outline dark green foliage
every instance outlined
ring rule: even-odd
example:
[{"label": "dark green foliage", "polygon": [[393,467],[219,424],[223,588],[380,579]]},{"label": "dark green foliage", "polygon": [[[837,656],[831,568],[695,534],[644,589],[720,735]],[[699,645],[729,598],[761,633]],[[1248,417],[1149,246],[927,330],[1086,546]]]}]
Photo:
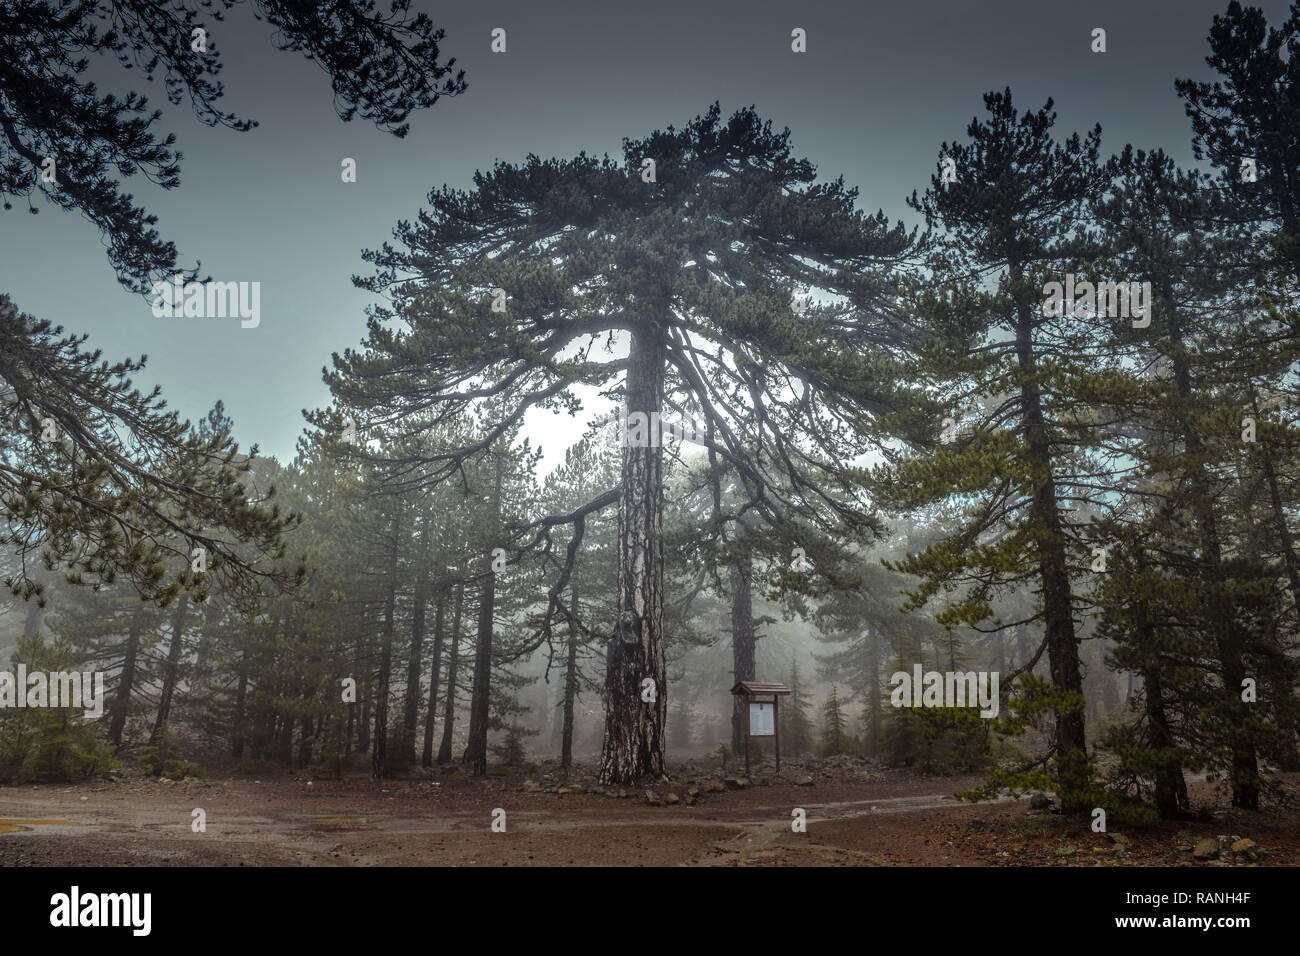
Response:
[{"label": "dark green foliage", "polygon": [[847,721],[842,711],[837,688],[832,686],[831,692],[823,706],[822,715],[821,747],[823,755],[827,756],[849,752],[851,742],[847,735]]},{"label": "dark green foliage", "polygon": [[163,724],[152,742],[142,747],[139,754],[139,764],[144,771],[151,776],[178,780],[187,777],[203,778],[205,774],[204,769],[196,763],[182,759],[179,745],[171,731]]},{"label": "dark green foliage", "polygon": [[782,752],[794,756],[810,753],[814,746],[814,728],[808,714],[808,704],[802,682],[797,661],[792,661],[788,685],[791,692],[788,696],[781,698],[779,703],[780,725],[780,741]]},{"label": "dark green foliage", "polygon": [[527,755],[525,741],[527,737],[536,735],[537,731],[525,728],[515,720],[508,725],[503,741],[490,747],[491,751],[504,766],[513,769],[523,767],[527,761]]},{"label": "dark green foliage", "polygon": [[988,765],[991,751],[989,722],[980,717],[978,708],[945,708],[890,708],[885,722],[884,739],[887,760],[893,765],[913,767],[928,773],[938,773],[979,769]]},{"label": "dark green foliage", "polygon": [[[11,785],[27,782],[68,782],[99,774],[118,766],[112,747],[104,737],[104,723],[84,717],[84,708],[9,708],[0,708],[0,784]],[[18,662],[25,663],[29,674],[39,671],[52,673],[75,670],[74,650],[65,642],[57,639],[48,646],[37,633],[20,638],[12,658],[11,672],[15,671]]]},{"label": "dark green foliage", "polygon": [[[120,283],[140,293],[176,269],[177,250],[151,227],[157,221],[123,192],[116,178],[143,172],[163,189],[178,186],[180,154],[172,149],[175,134],[160,137],[153,127],[162,116],[140,92],[104,96],[86,75],[92,64],[135,68],[130,75],[150,81],[161,73],[167,101],[176,106],[187,97],[200,121],[244,132],[257,124],[217,109],[222,90],[215,36],[209,35],[206,53],[192,49],[192,31],[221,20],[221,12],[245,0],[117,0],[65,3],[48,0],[8,0],[0,13],[0,117],[6,134],[0,141],[0,197],[9,211],[13,200],[39,193],[52,203],[81,213],[99,228]],[[444,37],[424,13],[409,15],[409,0],[397,0],[388,15],[378,13],[372,0],[338,0],[309,4],[288,0],[253,0],[254,10],[274,28],[272,44],[315,60],[330,77],[337,111],[345,121],[357,114],[399,137],[405,135],[407,114],[464,90],[463,72],[451,77],[453,60],[440,65],[438,44]],[[57,159],[55,183],[44,182],[40,176],[45,157]]]}]

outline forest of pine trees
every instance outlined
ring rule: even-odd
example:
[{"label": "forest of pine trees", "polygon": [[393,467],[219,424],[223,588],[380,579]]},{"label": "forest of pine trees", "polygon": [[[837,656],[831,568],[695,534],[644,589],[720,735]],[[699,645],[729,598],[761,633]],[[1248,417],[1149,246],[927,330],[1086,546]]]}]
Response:
[{"label": "forest of pine trees", "polygon": [[[143,362],[116,363],[0,294],[3,576],[12,594],[0,645],[14,665],[106,673],[104,716],[90,725],[57,711],[0,710],[0,783],[70,779],[136,760],[160,777],[261,760],[329,777],[363,769],[377,780],[455,766],[476,777],[546,757],[593,766],[602,785],[662,779],[675,757],[746,746],[734,681],[783,680],[782,749],[791,756],[857,754],[887,766],[979,769],[987,782],[971,796],[1045,789],[1068,812],[1142,806],[1168,820],[1189,815],[1188,776],[1222,780],[1236,808],[1260,810],[1275,771],[1300,771],[1300,3],[1279,23],[1232,2],[1208,34],[1218,84],[1177,80],[1199,166],[1184,169],[1156,146],[1102,153],[1101,128],[1059,129],[1054,104],[987,92],[981,113],[939,145],[933,175],[908,198],[916,226],[861,211],[853,186],[821,173],[752,107],[725,114],[717,103],[687,123],[625,140],[622,157],[497,160],[463,190],[432,183],[425,206],[362,257],[369,271],[353,280],[373,301],[353,347],[333,355],[292,461],[241,450],[223,404],[192,425],[131,385]],[[176,252],[102,176],[135,136],[125,113],[93,130],[56,129],[75,187],[58,195],[112,236],[108,256],[123,285],[138,292],[176,265]],[[382,53],[336,89],[342,108],[392,133],[412,110],[460,91],[423,15],[411,23],[434,85],[414,83]],[[944,672],[1000,673],[1000,716],[891,708],[890,675],[916,667]],[[40,192],[35,171],[14,165],[50,132],[44,112],[23,99],[0,179],[6,197]],[[538,413],[572,415],[587,432],[549,465],[533,427]],[[287,4],[269,4],[290,50],[330,48]],[[1112,288],[1112,297],[1047,309],[1048,286]],[[223,125],[242,124],[209,105],[210,79],[181,65],[180,78]],[[170,146],[158,141],[135,161],[172,177]],[[691,423],[690,441],[659,433],[659,419]]]}]

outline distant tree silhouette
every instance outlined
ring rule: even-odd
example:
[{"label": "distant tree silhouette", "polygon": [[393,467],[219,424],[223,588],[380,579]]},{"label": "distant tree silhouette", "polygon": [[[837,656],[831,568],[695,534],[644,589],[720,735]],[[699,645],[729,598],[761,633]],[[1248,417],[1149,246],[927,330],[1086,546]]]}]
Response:
[{"label": "distant tree silhouette", "polygon": [[[217,109],[223,86],[216,78],[221,69],[212,27],[223,20],[223,11],[246,0],[7,0],[0,8],[0,199],[12,210],[12,198],[30,198],[36,191],[60,207],[81,212],[102,231],[118,281],[132,291],[146,293],[157,279],[176,270],[177,250],[152,227],[157,220],[120,189],[111,173],[124,177],[140,172],[163,189],[178,186],[181,153],[173,150],[174,133],[162,138],[152,129],[161,116],[140,93],[104,94],[84,75],[99,56],[110,55],[125,69],[138,69],[150,81],[161,71],[168,101],[176,106],[188,95],[196,116],[207,125],[246,131],[256,123]],[[437,62],[443,33],[423,14],[409,15],[409,0],[393,0],[388,14],[377,14],[372,0],[252,0],[256,15],[277,28],[272,40],[277,48],[312,58],[330,75],[338,115],[347,122],[356,114],[399,137],[406,135],[408,113],[466,89],[462,70],[451,76],[454,60]]]}]

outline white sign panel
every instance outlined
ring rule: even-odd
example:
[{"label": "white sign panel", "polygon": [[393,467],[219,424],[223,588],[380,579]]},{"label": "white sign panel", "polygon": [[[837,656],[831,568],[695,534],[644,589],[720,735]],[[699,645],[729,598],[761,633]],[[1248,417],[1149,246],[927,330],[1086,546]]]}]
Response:
[{"label": "white sign panel", "polygon": [[774,721],[774,703],[750,702],[750,736],[775,736]]}]

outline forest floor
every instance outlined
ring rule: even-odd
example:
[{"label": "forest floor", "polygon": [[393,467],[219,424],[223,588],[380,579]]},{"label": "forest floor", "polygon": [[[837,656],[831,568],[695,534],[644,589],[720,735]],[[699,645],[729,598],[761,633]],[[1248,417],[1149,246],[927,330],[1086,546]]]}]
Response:
[{"label": "forest floor", "polygon": [[[1274,775],[1290,807],[1272,802],[1259,814],[1233,810],[1220,785],[1188,781],[1197,820],[1148,826],[1110,826],[1108,834],[1092,832],[1089,819],[1066,819],[1050,810],[1031,810],[1029,797],[970,805],[951,796],[980,782],[978,776],[928,776],[907,770],[883,770],[851,757],[788,763],[778,778],[769,762],[745,781],[734,767],[724,774],[702,761],[670,766],[671,779],[650,791],[598,788],[587,770],[564,777],[550,764],[530,774],[502,774],[476,779],[452,771],[374,784],[361,773],[338,780],[311,779],[301,771],[176,782],[149,779],[131,771],[83,784],[0,787],[0,866],[79,865],[269,866],[539,866],[543,865],[878,866],[1199,866],[1300,864],[1300,774]],[[791,829],[796,807],[806,811],[806,834]],[[492,830],[497,809],[505,810],[505,833]],[[195,809],[203,810],[206,830],[194,833]]]}]

